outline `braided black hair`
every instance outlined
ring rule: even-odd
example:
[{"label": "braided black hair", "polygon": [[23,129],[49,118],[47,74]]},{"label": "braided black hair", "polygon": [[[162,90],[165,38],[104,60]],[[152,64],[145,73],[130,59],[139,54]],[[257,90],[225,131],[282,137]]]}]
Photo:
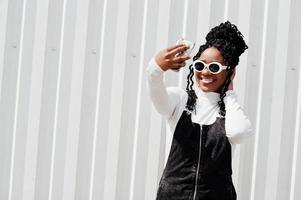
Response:
[{"label": "braided black hair", "polygon": [[[231,81],[231,76],[233,75],[235,67],[239,64],[239,57],[248,47],[245,42],[241,33],[236,26],[228,21],[227,22],[222,23],[218,26],[212,28],[206,37],[206,43],[200,46],[197,54],[193,57],[193,61],[197,60],[202,55],[203,51],[210,47],[214,47],[218,49],[224,59],[225,66],[228,66],[226,70],[228,71],[226,78],[223,84],[219,90],[220,95],[220,99],[218,103],[220,110],[219,114],[224,118],[226,114],[225,105],[223,100],[226,95],[226,92]],[[197,96],[193,88],[193,83],[194,85],[193,78],[194,72],[191,64],[189,67],[190,72],[187,77],[187,84],[186,91],[188,94],[188,100],[186,106],[187,109],[196,112],[195,108]]]}]

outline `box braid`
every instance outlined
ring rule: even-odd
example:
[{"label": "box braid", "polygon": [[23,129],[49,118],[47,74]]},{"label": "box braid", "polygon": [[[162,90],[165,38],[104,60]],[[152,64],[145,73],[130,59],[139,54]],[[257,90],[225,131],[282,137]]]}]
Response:
[{"label": "box braid", "polygon": [[[228,21],[224,22],[226,23],[221,23],[220,25],[213,28],[209,32],[206,37],[206,43],[200,46],[198,53],[193,57],[193,61],[197,60],[201,55],[204,50],[212,46],[218,49],[224,59],[225,64],[228,66],[226,70],[228,72],[224,83],[221,87],[219,91],[220,95],[220,99],[218,103],[220,109],[219,113],[222,117],[226,117],[226,111],[225,107],[224,98],[228,89],[228,87],[231,82],[231,78],[234,72],[235,67],[239,64],[239,57],[248,47],[245,42],[241,33],[234,24],[232,24]],[[193,88],[194,83],[193,79],[194,71],[191,64],[189,67],[189,73],[187,77],[187,84],[186,91],[188,95],[188,100],[186,104],[186,107],[189,111],[196,112],[195,108],[197,97]]]},{"label": "box braid", "polygon": [[[188,100],[186,104],[186,107],[188,110],[196,113],[195,107],[197,98],[197,95],[196,95],[194,90],[193,89],[194,82],[193,80],[194,70],[191,63],[191,65],[189,67],[189,73],[187,77],[187,82],[186,91],[188,95]],[[203,51],[208,48],[209,48],[209,45],[207,44],[203,44],[205,45],[201,45],[197,54],[193,57],[193,61],[197,60],[200,56]]]}]

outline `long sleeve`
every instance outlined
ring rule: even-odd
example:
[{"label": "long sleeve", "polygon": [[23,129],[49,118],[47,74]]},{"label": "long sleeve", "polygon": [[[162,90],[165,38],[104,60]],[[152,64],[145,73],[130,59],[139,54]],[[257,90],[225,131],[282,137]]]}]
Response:
[{"label": "long sleeve", "polygon": [[237,100],[237,96],[234,91],[231,90],[226,93],[227,94],[224,100],[226,108],[226,122],[225,120],[226,132],[227,136],[232,144],[236,144],[241,143],[246,139],[252,135],[252,130],[250,121],[244,113],[244,112],[242,108],[239,104]]},{"label": "long sleeve", "polygon": [[183,90],[179,88],[174,87],[170,87],[166,88],[163,78],[164,76],[164,72],[157,64],[153,58],[149,63],[149,64],[146,71],[147,71],[147,83],[150,98],[151,98],[153,104],[157,111],[167,119],[169,119],[174,116],[176,115],[177,108],[180,105],[183,95],[185,95]]},{"label": "long sleeve", "polygon": [[[172,132],[174,131],[177,123],[185,107],[188,98],[187,94],[183,89],[176,87],[166,87],[164,83],[164,72],[157,64],[153,58],[149,63],[146,71],[147,73],[147,83],[149,95],[154,106],[157,111],[168,120],[169,125]],[[226,93],[224,100],[226,108],[226,114],[225,127],[227,136],[231,144],[239,144],[252,135],[251,122],[244,113],[244,112],[237,100],[237,96],[234,91],[231,90]],[[219,109],[217,102],[219,99],[219,94],[212,92],[207,93],[203,92],[197,87],[198,102],[197,115],[192,115],[192,120],[197,123],[202,124],[212,124],[218,115]]]}]

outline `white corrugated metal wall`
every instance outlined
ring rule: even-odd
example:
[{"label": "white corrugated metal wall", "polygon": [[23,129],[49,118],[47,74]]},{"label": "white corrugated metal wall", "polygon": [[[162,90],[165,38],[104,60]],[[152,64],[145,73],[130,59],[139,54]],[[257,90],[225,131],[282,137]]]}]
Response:
[{"label": "white corrugated metal wall", "polygon": [[[249,50],[241,58],[234,87],[239,95],[239,99],[253,123],[255,135],[249,142],[237,148],[233,163],[235,184],[237,189],[239,200],[297,200],[301,199],[301,163],[301,116],[301,74],[300,70],[301,44],[301,0],[296,0],[176,0],[0,0],[0,87],[1,91],[0,110],[0,200],[70,200],[74,199],[83,200],[101,199],[108,200],[154,200],[158,182],[163,169],[170,142],[171,135],[166,129],[165,123],[152,107],[146,91],[145,76],[146,65],[155,52],[171,44],[182,36],[201,44],[210,27],[214,26],[227,19],[238,25],[249,45]],[[166,72],[166,81],[168,85],[177,85],[184,87],[186,83],[186,70],[179,73]]]}]

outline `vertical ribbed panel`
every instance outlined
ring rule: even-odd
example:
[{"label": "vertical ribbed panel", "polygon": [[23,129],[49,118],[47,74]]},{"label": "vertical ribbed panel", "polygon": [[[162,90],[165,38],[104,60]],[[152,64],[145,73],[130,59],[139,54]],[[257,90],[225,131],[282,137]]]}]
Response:
[{"label": "vertical ribbed panel", "polygon": [[[240,0],[211,1],[185,0],[181,1],[137,0],[22,0],[2,0],[0,4],[0,170],[0,199],[15,200],[100,200],[154,200],[158,184],[169,150],[172,136],[165,122],[152,106],[147,91],[145,70],[149,61],[157,51],[168,46],[183,37],[196,42],[195,54],[210,28],[228,19],[237,25],[245,37],[249,47],[246,53],[242,55],[234,83],[234,88],[239,96],[239,100],[253,124],[254,137],[245,143],[236,147],[233,163],[233,178],[238,194],[238,199],[255,200],[262,199],[266,200],[301,199],[301,171],[301,107],[301,72],[300,68],[301,48],[301,2],[297,0]],[[166,84],[185,88],[188,69],[183,69],[178,73],[170,71],[165,74]]]}]

